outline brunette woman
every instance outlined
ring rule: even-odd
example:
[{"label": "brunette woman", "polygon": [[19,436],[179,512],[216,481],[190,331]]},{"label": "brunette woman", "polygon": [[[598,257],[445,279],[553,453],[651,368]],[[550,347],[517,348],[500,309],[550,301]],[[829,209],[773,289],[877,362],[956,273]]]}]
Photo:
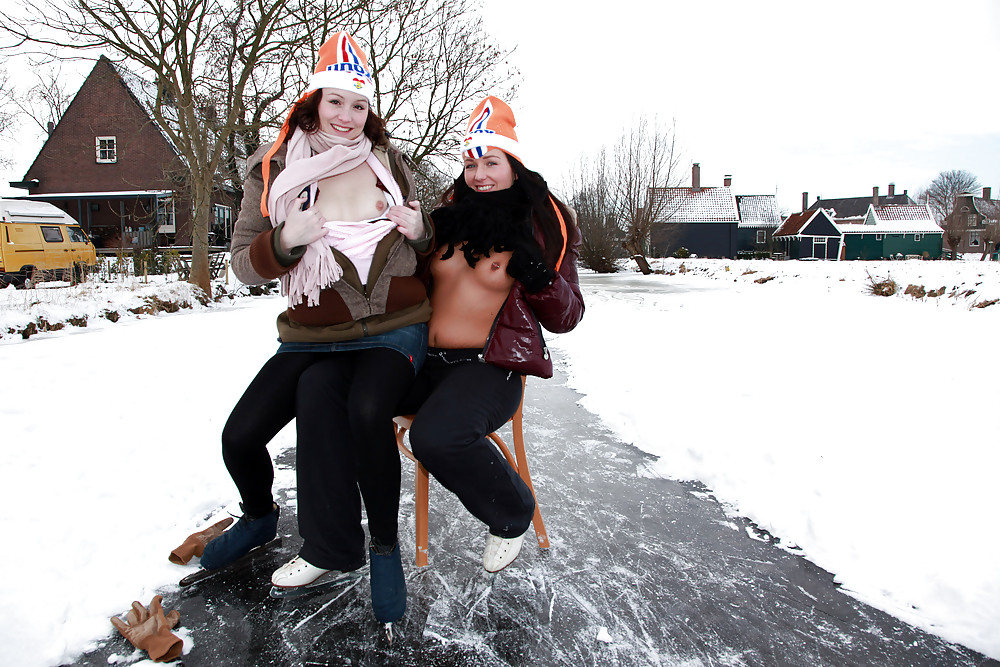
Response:
[{"label": "brunette woman", "polygon": [[400,153],[388,142],[381,119],[371,110],[375,92],[364,53],[350,35],[340,31],[324,44],[306,94],[294,105],[276,142],[249,157],[243,204],[233,236],[232,265],[239,280],[252,285],[279,278],[289,306],[277,319],[280,347],[263,366],[231,413],[222,434],[223,459],[240,493],[243,515],[236,525],[206,546],[201,563],[207,570],[222,567],[276,536],[278,510],[271,493],[273,468],[266,446],[279,431],[295,418],[298,522],[303,544],[297,557],[274,573],[272,594],[282,598],[295,588],[357,577],[367,558],[360,503],[363,496],[369,525],[372,602],[376,617],[385,624],[399,619],[405,611],[405,583],[397,541],[400,465],[391,423],[398,402],[408,389],[424,359],[430,306],[423,283],[415,275],[417,252],[430,248],[430,226],[416,201],[406,201],[414,183]]},{"label": "brunette woman", "polygon": [[534,500],[529,489],[486,436],[510,420],[521,400],[523,374],[551,378],[552,366],[541,328],[560,333],[574,329],[585,311],[576,268],[580,235],[572,212],[551,193],[542,177],[522,164],[511,107],[492,95],[481,102],[473,112],[463,144],[463,173],[443,197],[443,206],[432,213],[435,229],[434,249],[425,274],[432,294],[428,357],[410,394],[400,407],[400,413],[416,414],[409,437],[414,454],[443,486],[455,493],[468,510],[488,527],[482,565],[489,573],[503,569],[517,557],[534,512]]}]

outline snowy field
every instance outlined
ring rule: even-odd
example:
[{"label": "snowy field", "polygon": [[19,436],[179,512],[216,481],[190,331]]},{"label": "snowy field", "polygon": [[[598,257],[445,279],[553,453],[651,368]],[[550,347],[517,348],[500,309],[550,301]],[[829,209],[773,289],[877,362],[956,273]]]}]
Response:
[{"label": "snowy field", "polygon": [[[759,528],[754,537],[773,540],[834,573],[845,591],[918,627],[1000,659],[1000,543],[994,515],[999,504],[995,417],[1000,394],[997,363],[992,350],[1000,318],[1000,300],[1000,264],[973,262],[786,262],[695,260],[657,262],[658,275],[583,275],[587,314],[577,331],[548,338],[584,405],[629,443],[659,457],[647,474],[703,482],[734,515],[748,516]],[[115,632],[107,619],[195,570],[169,564],[167,553],[210,515],[236,510],[234,488],[220,460],[219,433],[232,405],[275,346],[274,318],[285,302],[280,296],[237,299],[205,307],[192,297],[189,285],[131,282],[120,284],[0,292],[0,358],[4,381],[0,411],[5,428],[2,478],[8,501],[0,519],[9,546],[0,553],[0,635],[7,665],[48,666],[71,660]],[[869,284],[892,278],[900,290],[892,297],[871,296]],[[176,313],[142,314],[167,301],[187,305]],[[271,447],[274,456],[294,443],[289,429]],[[40,330],[71,321],[78,324],[21,337],[31,322]],[[293,486],[294,474],[278,469],[277,487]],[[909,284],[923,288],[923,297],[903,294]],[[188,652],[199,640],[181,629]]]}]

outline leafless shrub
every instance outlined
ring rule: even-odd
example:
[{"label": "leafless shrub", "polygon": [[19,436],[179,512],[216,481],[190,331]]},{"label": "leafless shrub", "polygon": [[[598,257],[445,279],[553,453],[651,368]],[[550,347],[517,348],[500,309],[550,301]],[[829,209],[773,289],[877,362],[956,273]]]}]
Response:
[{"label": "leafless shrub", "polygon": [[866,272],[869,280],[869,290],[872,295],[881,296],[894,296],[898,290],[898,286],[896,282],[888,277],[884,280],[879,281],[870,274]]}]

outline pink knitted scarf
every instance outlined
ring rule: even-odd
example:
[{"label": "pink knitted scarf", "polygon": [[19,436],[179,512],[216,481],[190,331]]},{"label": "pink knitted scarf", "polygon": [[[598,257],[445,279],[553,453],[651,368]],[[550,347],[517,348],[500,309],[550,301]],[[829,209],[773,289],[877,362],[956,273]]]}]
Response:
[{"label": "pink knitted scarf", "polygon": [[[288,140],[285,167],[270,187],[267,202],[272,225],[277,226],[287,218],[302,190],[325,178],[347,172],[367,162],[397,204],[403,204],[403,199],[397,183],[381,163],[372,153],[372,143],[363,133],[358,139],[348,140],[320,131],[309,133],[296,129]],[[281,280],[282,287],[287,296],[290,308],[296,306],[305,298],[308,306],[318,305],[320,292],[341,278],[343,271],[330,249],[334,245],[354,256],[370,256],[378,242],[396,226],[392,222],[382,221],[365,227],[357,227],[355,232],[345,234],[342,229],[335,232],[335,223],[328,223],[330,230],[327,235],[307,246],[304,256]],[[362,274],[361,281],[368,277]]]}]

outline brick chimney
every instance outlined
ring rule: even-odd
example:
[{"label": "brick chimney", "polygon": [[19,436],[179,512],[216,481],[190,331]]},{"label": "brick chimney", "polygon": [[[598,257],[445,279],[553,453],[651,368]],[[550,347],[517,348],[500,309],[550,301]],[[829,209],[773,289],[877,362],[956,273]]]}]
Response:
[{"label": "brick chimney", "polygon": [[873,206],[878,207],[879,205],[879,190],[878,186],[873,186],[872,203]]},{"label": "brick chimney", "polygon": [[806,211],[808,208],[808,192],[803,191],[805,192],[802,192],[802,211]]},{"label": "brick chimney", "polygon": [[693,163],[692,168],[692,192],[700,192],[701,189],[700,184],[700,163]]},{"label": "brick chimney", "polygon": [[725,175],[724,178],[724,187],[730,187],[732,182],[732,176],[730,175]]},{"label": "brick chimney", "polygon": [[894,197],[895,193],[895,184],[893,183],[889,183],[888,186],[888,197]]},{"label": "brick chimney", "polygon": [[988,187],[983,187],[982,196],[983,199],[991,200],[991,187],[986,186]]}]

